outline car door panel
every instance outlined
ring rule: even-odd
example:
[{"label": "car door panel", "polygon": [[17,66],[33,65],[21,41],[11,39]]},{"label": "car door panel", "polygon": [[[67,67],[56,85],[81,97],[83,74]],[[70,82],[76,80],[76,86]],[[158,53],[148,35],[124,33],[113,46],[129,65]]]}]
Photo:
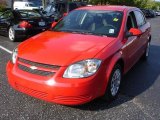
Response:
[{"label": "car door panel", "polygon": [[0,22],[0,29],[1,33],[7,32],[6,31],[6,19],[1,19]]},{"label": "car door panel", "polygon": [[[127,61],[126,62],[126,67],[129,69],[136,63],[137,59],[137,53],[138,51],[137,46],[139,43],[139,36],[132,36],[124,39],[126,39],[125,47],[127,59],[126,57]],[[129,32],[130,29],[133,28],[137,27],[136,24],[135,18],[133,12],[131,11],[128,15],[126,26],[126,32]]]},{"label": "car door panel", "polygon": [[12,22],[12,18],[13,16],[11,11],[7,11],[3,13],[0,19],[0,30],[1,34],[2,34],[6,35],[8,32],[8,27],[11,23]]},{"label": "car door panel", "polygon": [[140,37],[138,49],[140,50],[138,50],[139,52],[138,51],[139,55],[140,57],[145,51],[145,46],[146,46],[148,41],[148,37],[147,28],[145,26],[145,25],[139,28],[142,32],[142,35]]},{"label": "car door panel", "polygon": [[133,37],[129,37],[127,40],[127,41],[124,46],[125,46],[125,49],[123,49],[127,52],[125,52],[127,57],[126,58],[126,68],[129,70],[137,61],[137,46],[138,42],[136,42],[140,39],[136,36],[131,36]]},{"label": "car door panel", "polygon": [[138,58],[140,58],[145,51],[149,38],[149,36],[148,36],[150,31],[149,24],[147,23],[145,18],[143,14],[141,13],[143,12],[138,11],[134,11],[134,12],[136,19],[138,27],[142,32],[142,34],[140,36],[139,40],[139,44],[137,46],[138,50],[137,55],[138,53]]}]

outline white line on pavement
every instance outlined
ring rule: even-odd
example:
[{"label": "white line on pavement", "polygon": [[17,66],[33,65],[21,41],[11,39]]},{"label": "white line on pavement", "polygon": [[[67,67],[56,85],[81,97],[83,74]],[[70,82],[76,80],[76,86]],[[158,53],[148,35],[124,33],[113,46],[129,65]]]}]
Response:
[{"label": "white line on pavement", "polygon": [[1,49],[11,54],[12,54],[12,51],[8,50],[8,49],[3,47],[3,46],[0,45],[0,49]]}]

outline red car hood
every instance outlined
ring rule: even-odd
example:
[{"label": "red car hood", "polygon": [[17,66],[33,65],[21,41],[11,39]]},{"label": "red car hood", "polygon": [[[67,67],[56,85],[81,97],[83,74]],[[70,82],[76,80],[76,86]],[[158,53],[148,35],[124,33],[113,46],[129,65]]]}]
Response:
[{"label": "red car hood", "polygon": [[110,38],[101,36],[88,35],[78,34],[67,33],[59,32],[46,31],[46,32],[39,34],[33,37],[19,45],[18,53],[19,55],[18,56],[22,58],[36,62],[50,64],[64,66],[66,66],[75,62],[78,61],[90,58],[94,58],[95,55],[100,52],[100,51],[114,40],[114,38]]}]

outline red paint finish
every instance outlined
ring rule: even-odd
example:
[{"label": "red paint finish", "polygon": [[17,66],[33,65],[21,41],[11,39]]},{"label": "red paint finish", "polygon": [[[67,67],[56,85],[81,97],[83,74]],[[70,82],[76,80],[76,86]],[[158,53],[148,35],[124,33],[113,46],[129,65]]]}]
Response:
[{"label": "red paint finish", "polygon": [[[19,60],[14,64],[9,61],[6,68],[7,72],[8,80],[11,86],[17,90],[37,98],[51,102],[68,105],[74,105],[83,104],[103,95],[104,95],[108,82],[111,73],[115,64],[120,60],[124,63],[123,69],[123,73],[125,73],[135,64],[145,51],[148,41],[151,36],[150,31],[150,25],[148,22],[139,28],[131,28],[130,32],[131,32],[136,36],[133,36],[126,38],[126,24],[128,16],[128,12],[134,11],[135,10],[140,11],[139,9],[131,7],[121,6],[97,6],[92,7],[83,7],[76,10],[106,10],[121,11],[124,13],[121,28],[118,37],[110,37],[91,35],[78,34],[72,33],[47,31],[33,37],[26,41],[22,43],[18,46],[18,58],[20,58],[28,60],[32,62],[40,63],[42,64],[36,64],[41,66],[50,65],[57,65],[60,67],[50,72],[54,72],[54,76],[42,76],[33,74],[19,69]],[[88,59],[92,59],[90,58],[98,59],[102,61],[102,62],[97,72],[93,75],[89,77],[83,78],[64,78],[63,75],[68,66],[76,62]],[[41,70],[48,71],[50,68],[41,68]]]}]

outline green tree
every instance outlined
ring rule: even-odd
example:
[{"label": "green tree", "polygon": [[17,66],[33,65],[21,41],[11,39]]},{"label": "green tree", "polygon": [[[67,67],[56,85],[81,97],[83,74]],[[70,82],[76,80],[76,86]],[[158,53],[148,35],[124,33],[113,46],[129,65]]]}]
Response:
[{"label": "green tree", "polygon": [[153,0],[91,0],[90,2],[94,4],[107,4],[116,5],[120,5],[135,6],[141,8],[151,8],[155,7],[155,1]]},{"label": "green tree", "polygon": [[0,11],[2,11],[7,5],[6,0],[1,0],[0,3]]}]

